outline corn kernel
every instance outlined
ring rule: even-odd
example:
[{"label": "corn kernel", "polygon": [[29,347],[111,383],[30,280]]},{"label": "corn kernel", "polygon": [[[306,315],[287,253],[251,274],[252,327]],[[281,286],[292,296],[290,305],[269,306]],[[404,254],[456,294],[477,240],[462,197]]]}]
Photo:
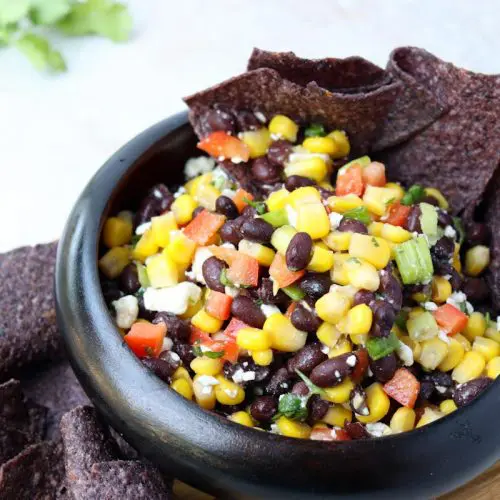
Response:
[{"label": "corn kernel", "polygon": [[380,216],[384,215],[391,200],[398,200],[402,197],[400,189],[394,188],[372,186],[368,185],[363,196],[363,201],[368,210],[376,215]]},{"label": "corn kernel", "polygon": [[345,337],[341,337],[338,341],[334,346],[330,348],[328,355],[329,359],[345,354],[352,351],[352,344],[349,339]]},{"label": "corn kernel", "polygon": [[132,212],[128,210],[122,210],[124,211],[120,211],[117,215],[117,217],[131,224],[133,224],[133,212]]},{"label": "corn kernel", "polygon": [[426,407],[423,414],[419,420],[417,424],[416,428],[419,428],[429,424],[443,417],[444,415],[442,412],[436,409],[430,407]]},{"label": "corn kernel", "polygon": [[381,237],[394,243],[402,243],[412,238],[412,234],[408,231],[399,226],[395,226],[387,223],[383,224],[381,232]]},{"label": "corn kernel", "polygon": [[274,358],[272,349],[264,349],[266,350],[251,351],[252,358],[257,365],[262,366],[269,366],[272,362]]},{"label": "corn kernel", "polygon": [[178,228],[173,212],[168,212],[164,214],[156,217],[151,218],[151,230],[153,239],[158,246],[162,248],[166,247],[170,240],[170,235],[171,231],[176,231]]},{"label": "corn kernel", "polygon": [[196,315],[202,308],[204,304],[204,303],[203,299],[199,298],[201,299],[194,303],[190,302],[189,301],[187,310],[182,314],[178,316],[182,319],[190,319]]},{"label": "corn kernel", "polygon": [[270,335],[271,344],[272,348],[284,352],[295,352],[299,350],[304,346],[307,339],[307,333],[296,329],[288,318],[282,314],[276,313],[267,318],[263,327],[264,331]]},{"label": "corn kernel", "polygon": [[333,387],[323,389],[325,390],[321,397],[326,400],[335,403],[341,404],[346,403],[349,399],[351,391],[353,390],[355,385],[350,378],[346,378],[339,384]]},{"label": "corn kernel", "polygon": [[187,268],[191,264],[197,247],[196,243],[184,235],[184,233],[179,231],[172,235],[170,241],[165,249],[163,253],[169,256],[172,261],[173,261],[181,267]]},{"label": "corn kernel", "polygon": [[354,257],[349,257],[344,264],[346,270],[348,282],[350,284],[356,288],[372,291],[376,291],[379,287],[380,283],[380,277],[375,267],[368,262]]},{"label": "corn kernel", "polygon": [[206,386],[200,383],[199,380],[203,375],[195,375],[193,382],[192,388],[196,402],[199,406],[207,410],[211,410],[215,407],[216,403],[215,391],[213,390],[213,386]]},{"label": "corn kernel", "polygon": [[438,366],[438,370],[445,372],[449,371],[455,368],[462,360],[465,354],[465,350],[463,345],[457,340],[453,337],[449,337],[450,342],[448,345],[448,352],[444,359]]},{"label": "corn kernel", "polygon": [[335,142],[337,148],[336,152],[332,154],[333,158],[337,159],[338,158],[342,158],[348,156],[350,152],[350,143],[348,138],[346,134],[343,130],[335,130],[330,133],[326,136],[332,138]]},{"label": "corn kernel", "polygon": [[239,411],[232,414],[228,417],[229,419],[230,420],[241,425],[243,425],[249,427],[254,427],[254,422],[252,418],[247,412],[243,411]]},{"label": "corn kernel", "polygon": [[488,327],[485,332],[484,335],[485,337],[495,341],[500,344],[500,332],[495,328],[497,327]]},{"label": "corn kernel", "polygon": [[432,300],[436,303],[440,304],[445,302],[450,296],[452,292],[452,288],[450,282],[441,276],[434,276],[432,283]]},{"label": "corn kernel", "polygon": [[317,203],[321,203],[321,195],[317,188],[312,186],[305,186],[297,189],[291,192],[288,197],[288,203],[292,208],[296,209],[301,205],[306,204]]},{"label": "corn kernel", "polygon": [[424,191],[427,196],[430,196],[437,200],[440,208],[444,210],[448,210],[449,209],[449,205],[446,199],[443,195],[438,189],[434,188],[425,188]]},{"label": "corn kernel", "polygon": [[98,266],[101,272],[109,279],[114,279],[118,277],[126,266],[130,263],[130,252],[128,248],[124,247],[114,247],[99,259]]},{"label": "corn kernel", "polygon": [[297,124],[285,115],[275,115],[271,120],[269,124],[269,131],[272,136],[276,136],[291,142],[295,142],[299,128]]},{"label": "corn kernel", "polygon": [[463,359],[454,369],[452,373],[452,379],[458,383],[464,383],[480,376],[484,369],[486,364],[484,357],[476,351],[468,351],[465,355]]},{"label": "corn kernel", "polygon": [[496,379],[500,374],[500,357],[496,357],[492,358],[487,364],[486,368],[486,372],[487,376],[493,379]]},{"label": "corn kernel", "polygon": [[405,407],[401,407],[396,410],[390,421],[390,427],[393,433],[398,433],[405,432],[409,431],[413,429],[415,425],[416,415],[414,410],[410,408]]},{"label": "corn kernel", "polygon": [[193,197],[189,194],[183,194],[176,198],[172,204],[171,209],[174,214],[177,224],[183,225],[187,223],[192,220],[194,211],[197,206],[197,203]]},{"label": "corn kernel", "polygon": [[271,336],[268,331],[255,328],[247,327],[248,328],[243,328],[238,331],[237,336],[236,342],[240,348],[245,349],[252,351],[260,351],[265,350],[270,348],[272,344],[272,340]]},{"label": "corn kernel", "polygon": [[219,383],[219,384],[215,386],[215,395],[217,400],[220,404],[227,405],[237,405],[243,402],[245,398],[245,392],[242,387],[227,379],[224,376],[220,375],[216,377]]},{"label": "corn kernel", "polygon": [[271,143],[271,139],[269,131],[267,128],[264,127],[257,130],[253,130],[242,132],[239,135],[240,140],[248,146],[249,150],[250,158],[256,158],[262,156],[266,154],[267,150]]},{"label": "corn kernel", "polygon": [[196,190],[193,196],[194,200],[201,206],[211,211],[215,211],[216,201],[221,194],[221,193],[214,185],[210,184],[200,184]]},{"label": "corn kernel", "polygon": [[294,235],[297,233],[296,229],[289,225],[285,225],[278,228],[273,232],[271,239],[271,243],[274,247],[280,254],[285,255],[289,244]]},{"label": "corn kernel", "polygon": [[321,319],[330,323],[335,324],[339,322],[347,313],[350,308],[353,300],[345,294],[338,291],[333,291],[326,294],[315,302],[315,308],[316,312]]},{"label": "corn kernel", "polygon": [[421,352],[419,358],[419,362],[425,369],[432,370],[436,369],[439,364],[443,362],[446,357],[448,353],[448,344],[436,337],[428,339],[421,342]]},{"label": "corn kernel", "polygon": [[319,186],[326,190],[331,191],[333,192],[335,188],[329,182],[325,181],[324,181],[320,183],[319,182]]},{"label": "corn kernel", "polygon": [[324,206],[320,203],[301,205],[297,207],[297,219],[295,227],[300,232],[305,232],[309,234],[313,240],[325,237],[330,231],[330,221]]},{"label": "corn kernel", "polygon": [[332,405],[328,410],[324,417],[321,420],[326,423],[333,426],[343,428],[346,420],[351,423],[352,419],[352,411],[340,405]]},{"label": "corn kernel", "polygon": [[337,231],[333,231],[328,234],[323,240],[329,248],[333,250],[338,252],[347,251],[349,247],[351,239],[352,233],[350,232]]},{"label": "corn kernel", "polygon": [[465,257],[465,272],[467,275],[475,277],[480,275],[488,266],[490,262],[490,249],[483,245],[477,245],[467,250]]},{"label": "corn kernel", "polygon": [[382,269],[387,266],[391,255],[390,249],[386,241],[380,238],[368,235],[364,235],[359,233],[354,233],[351,238],[349,249],[349,254],[351,257],[364,259],[378,269]]},{"label": "corn kernel", "polygon": [[186,368],[182,366],[179,366],[175,371],[172,376],[172,380],[174,381],[180,379],[184,379],[188,381],[189,383],[193,383],[190,375]]},{"label": "corn kernel", "polygon": [[401,186],[399,183],[393,182],[389,182],[383,187],[388,188],[394,189],[398,192],[398,196],[395,198],[399,200],[400,199],[404,197],[405,191]]},{"label": "corn kernel", "polygon": [[318,340],[328,347],[332,347],[336,345],[339,339],[341,334],[337,328],[333,325],[327,322],[323,322],[318,329],[316,333]]},{"label": "corn kernel", "polygon": [[275,253],[273,250],[261,244],[247,240],[241,240],[238,246],[238,250],[242,253],[250,256],[256,259],[261,266],[269,267],[274,259]]},{"label": "corn kernel", "polygon": [[289,203],[288,199],[290,194],[290,192],[284,188],[276,191],[271,192],[268,197],[266,201],[267,206],[269,211],[273,211],[283,209]]},{"label": "corn kernel", "polygon": [[465,352],[467,352],[471,350],[472,349],[471,342],[465,337],[462,334],[458,333],[453,336],[453,339],[458,341],[464,348]]},{"label": "corn kernel", "polygon": [[110,217],[105,222],[102,233],[102,238],[105,245],[109,248],[125,245],[130,241],[132,234],[132,222],[118,217]]},{"label": "corn kernel", "polygon": [[460,258],[460,246],[456,241],[455,244],[455,250],[454,252],[452,265],[455,270],[460,273],[462,270],[462,266]]},{"label": "corn kernel", "polygon": [[135,260],[144,261],[148,257],[152,256],[158,252],[159,248],[154,238],[151,228],[149,228],[142,234],[139,240],[134,247],[132,251],[132,258]]},{"label": "corn kernel", "polygon": [[373,315],[371,308],[365,304],[359,304],[349,310],[345,318],[340,321],[337,326],[342,333],[354,336],[359,335],[365,335],[370,331],[372,323]]},{"label": "corn kernel", "polygon": [[334,265],[330,273],[332,281],[337,284],[345,286],[350,284],[348,273],[348,269],[347,262],[351,257],[347,254],[340,254],[336,253],[338,254],[334,254]]},{"label": "corn kernel", "polygon": [[197,374],[200,375],[215,376],[222,372],[224,362],[219,358],[209,358],[204,356],[202,357],[197,357],[192,360],[190,364],[191,369]]},{"label": "corn kernel", "polygon": [[466,328],[464,329],[463,334],[468,340],[472,342],[477,336],[483,336],[486,330],[487,325],[485,317],[482,313],[478,312],[473,312],[469,317]]},{"label": "corn kernel", "polygon": [[380,421],[388,413],[390,405],[390,401],[383,389],[383,386],[377,382],[370,385],[366,390],[366,403],[370,412],[370,414],[366,416],[361,415],[357,415],[358,420],[363,423],[372,423]]},{"label": "corn kernel", "polygon": [[178,282],[178,273],[176,265],[169,256],[163,253],[148,257],[146,264],[146,268],[150,285],[155,288],[166,287],[176,285]]},{"label": "corn kernel", "polygon": [[382,235],[382,230],[384,226],[384,223],[380,222],[372,222],[368,227],[368,233],[373,236],[381,237]]},{"label": "corn kernel", "polygon": [[355,208],[363,206],[363,200],[355,194],[349,194],[344,196],[332,196],[328,198],[327,202],[332,211],[340,213],[344,213]]},{"label": "corn kernel", "polygon": [[302,146],[310,152],[322,154],[333,155],[337,152],[337,146],[333,138],[327,136],[325,137],[308,137],[303,141]]},{"label": "corn kernel", "polygon": [[188,194],[192,196],[196,193],[200,185],[204,184],[207,185],[211,184],[213,180],[213,172],[208,172],[198,176],[192,179],[185,184],[185,188]]},{"label": "corn kernel", "polygon": [[334,256],[332,251],[326,250],[317,244],[313,245],[313,253],[308,265],[307,264],[307,269],[310,271],[321,273],[328,271],[333,267],[334,263]]},{"label": "corn kernel", "polygon": [[311,427],[304,423],[297,422],[286,417],[282,416],[277,420],[276,424],[279,431],[281,435],[289,437],[305,439],[309,439],[311,432]]},{"label": "corn kernel", "polygon": [[170,387],[183,397],[189,400],[192,400],[193,396],[193,390],[190,384],[187,380],[183,379],[176,379],[178,380],[174,380],[171,384]]},{"label": "corn kernel", "polygon": [[451,413],[456,410],[457,410],[457,407],[455,403],[452,399],[449,399],[442,401],[439,406],[439,410],[445,415],[447,415]]},{"label": "corn kernel", "polygon": [[201,309],[192,317],[191,321],[192,325],[206,332],[211,334],[216,333],[222,328],[223,321],[208,314],[205,309]]},{"label": "corn kernel", "polygon": [[472,350],[477,352],[481,354],[485,359],[487,363],[492,359],[500,355],[500,345],[495,341],[481,336],[477,336],[474,340],[472,346]]}]

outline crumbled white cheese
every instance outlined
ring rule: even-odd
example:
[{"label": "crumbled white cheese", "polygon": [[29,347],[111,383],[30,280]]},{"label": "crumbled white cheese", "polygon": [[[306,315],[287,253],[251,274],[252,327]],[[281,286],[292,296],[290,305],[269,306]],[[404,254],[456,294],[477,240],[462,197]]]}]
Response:
[{"label": "crumbled white cheese", "polygon": [[191,271],[193,275],[191,278],[202,284],[206,284],[203,274],[202,268],[205,261],[209,258],[213,256],[213,253],[206,247],[199,247],[196,251],[194,255]]},{"label": "crumbled white cheese", "polygon": [[281,134],[277,134],[273,133],[272,135],[271,133],[271,139],[274,141],[282,139],[283,136]]},{"label": "crumbled white cheese", "polygon": [[[173,342],[171,338],[167,337],[165,337],[163,341],[162,347],[162,351],[169,351],[171,350],[173,346]],[[171,353],[174,354],[176,353]]]},{"label": "crumbled white cheese", "polygon": [[444,236],[454,239],[456,236],[456,231],[452,226],[448,225],[447,225],[444,230]]},{"label": "crumbled white cheese", "polygon": [[312,153],[308,151],[308,150],[304,148],[299,146],[294,148],[293,152],[288,156],[287,165],[292,163],[310,159],[316,157],[323,159],[327,164],[331,164],[331,158],[328,154],[316,153]]},{"label": "crumbled white cheese", "polygon": [[447,344],[450,344],[451,341],[449,337],[445,331],[441,329],[439,329],[438,334],[438,338]]},{"label": "crumbled white cheese", "polygon": [[497,330],[500,331],[500,316],[497,316],[496,323]]},{"label": "crumbled white cheese", "polygon": [[438,308],[437,304],[431,301],[427,302],[424,302],[423,305],[424,309],[431,312],[434,311],[436,311]]},{"label": "crumbled white cheese", "polygon": [[340,374],[339,370],[335,370],[334,372],[334,376],[338,379],[342,378],[341,377],[341,374]]},{"label": "crumbled white cheese", "polygon": [[249,372],[244,372],[242,376],[243,381],[250,381],[255,380],[256,376],[256,375],[254,371],[247,371]]},{"label": "crumbled white cheese", "polygon": [[182,359],[180,357],[177,353],[173,352],[170,352],[170,358],[174,361],[178,362]]},{"label": "crumbled white cheese", "polygon": [[115,309],[116,313],[116,322],[118,327],[126,329],[131,327],[136,320],[139,312],[138,301],[136,297],[132,295],[127,295],[117,300],[112,302],[112,304]]},{"label": "crumbled white cheese", "polygon": [[349,355],[346,360],[346,364],[351,367],[353,367],[356,365],[357,361],[357,357],[354,355]]},{"label": "crumbled white cheese", "polygon": [[238,156],[235,156],[231,158],[231,162],[235,164],[238,164],[244,162],[243,158],[242,158]]},{"label": "crumbled white cheese", "polygon": [[385,424],[378,422],[376,423],[369,423],[365,425],[365,427],[367,431],[371,436],[376,437],[380,437],[390,435],[393,433],[390,427]]},{"label": "crumbled white cheese", "polygon": [[141,235],[145,233],[151,226],[152,225],[151,221],[149,221],[141,224],[136,228],[135,233],[137,235]]},{"label": "crumbled white cheese", "polygon": [[201,296],[201,288],[194,284],[186,281],[170,287],[160,288],[156,288],[148,287],[143,294],[145,308],[151,311],[158,311],[169,312],[173,314],[181,314],[185,313],[189,305],[198,301]]},{"label": "crumbled white cheese", "polygon": [[219,382],[215,377],[207,375],[201,375],[197,378],[196,382],[203,386],[214,386],[219,384]]},{"label": "crumbled white cheese", "polygon": [[271,424],[270,428],[270,432],[275,434],[279,434],[279,430],[277,424]]},{"label": "crumbled white cheese", "polygon": [[233,373],[232,378],[232,380],[236,383],[242,383],[244,379],[243,378],[244,373],[245,373],[243,369],[239,368]]},{"label": "crumbled white cheese", "polygon": [[238,394],[238,390],[236,389],[231,389],[225,388],[227,389],[224,389],[225,394],[231,399],[235,399],[236,398]]},{"label": "crumbled white cheese", "polygon": [[369,410],[363,397],[359,392],[355,392],[354,396],[352,399],[352,404],[353,408],[357,414],[365,416],[369,415]]},{"label": "crumbled white cheese", "polygon": [[224,188],[221,193],[221,195],[225,196],[231,199],[233,199],[233,198],[236,193],[236,191],[228,188]]},{"label": "crumbled white cheese", "polygon": [[465,305],[466,312],[469,316],[470,315],[474,312],[474,308],[470,302],[466,300]]},{"label": "crumbled white cheese", "polygon": [[274,314],[279,313],[281,313],[280,312],[279,308],[273,305],[263,304],[260,307],[260,308],[264,315],[268,318]]},{"label": "crumbled white cheese", "polygon": [[261,112],[260,111],[256,111],[255,110],[254,115],[257,119],[258,120],[262,123],[266,123],[267,120],[265,115]]},{"label": "crumbled white cheese", "polygon": [[225,286],[225,294],[233,298],[239,295],[239,288],[235,287],[233,287]]},{"label": "crumbled white cheese", "polygon": [[329,215],[330,225],[331,231],[335,231],[338,227],[343,218],[343,215],[336,212],[331,212]]},{"label": "crumbled white cheese", "polygon": [[467,309],[467,297],[465,293],[461,292],[453,292],[447,300],[446,302],[451,305],[459,309],[461,309],[461,305],[464,304]]},{"label": "crumbled white cheese", "polygon": [[306,302],[308,301],[302,300],[301,299],[300,304],[304,309],[305,309],[310,312],[313,312],[314,309]]},{"label": "crumbled white cheese", "polygon": [[174,194],[174,198],[176,199],[187,192],[184,186],[180,186],[176,192]]},{"label": "crumbled white cheese", "polygon": [[324,354],[328,354],[330,350],[329,346],[328,346],[324,344],[321,345],[321,350]]},{"label": "crumbled white cheese", "polygon": [[414,362],[413,352],[412,349],[403,342],[400,341],[399,344],[398,349],[397,347],[396,352],[398,356],[403,363],[404,366],[412,366]]},{"label": "crumbled white cheese", "polygon": [[236,250],[236,247],[232,243],[226,242],[221,245],[220,246],[220,247],[224,248],[233,249],[231,250]]},{"label": "crumbled white cheese", "polygon": [[291,206],[287,204],[285,207],[289,224],[293,227],[295,227],[297,223],[297,213]]},{"label": "crumbled white cheese", "polygon": [[163,194],[162,191],[157,188],[155,188],[152,193],[154,197],[158,199],[162,199],[163,198]]},{"label": "crumbled white cheese", "polygon": [[449,281],[451,279],[451,275],[449,274],[445,274],[447,275],[442,276],[445,280]]},{"label": "crumbled white cheese", "polygon": [[435,387],[437,391],[441,394],[444,394],[448,389],[447,387],[436,385]]},{"label": "crumbled white cheese", "polygon": [[184,169],[184,173],[187,179],[193,178],[201,174],[209,172],[213,170],[216,164],[215,160],[209,157],[203,156],[194,158],[190,158],[186,163]]}]

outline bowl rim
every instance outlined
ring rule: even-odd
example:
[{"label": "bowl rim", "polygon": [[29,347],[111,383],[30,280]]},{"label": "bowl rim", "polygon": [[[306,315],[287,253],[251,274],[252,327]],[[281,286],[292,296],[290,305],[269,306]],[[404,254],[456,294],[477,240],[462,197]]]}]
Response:
[{"label": "bowl rim", "polygon": [[[97,264],[97,253],[103,220],[110,203],[131,172],[140,167],[138,162],[171,133],[188,125],[187,112],[181,112],[159,122],[132,139],[113,155],[96,173],[88,183],[72,210],[59,244],[56,267],[55,289],[58,324],[73,369],[95,406],[125,434],[129,428],[125,420],[132,417],[132,422],[139,423],[145,419],[148,427],[155,426],[155,434],[164,438],[172,431],[172,420],[166,421],[158,417],[163,411],[169,412],[175,408],[175,413],[190,419],[199,432],[201,424],[212,426],[211,432],[220,433],[222,442],[227,437],[227,442],[221,448],[227,450],[236,433],[250,444],[255,453],[270,446],[281,448],[293,444],[294,450],[301,454],[334,453],[347,453],[375,447],[389,449],[397,444],[403,447],[406,441],[420,439],[425,443],[453,421],[471,421],[476,404],[465,406],[429,425],[407,432],[376,438],[336,442],[322,442],[287,437],[246,427],[203,409],[194,402],[186,400],[148,370],[134,354],[126,347],[107,307],[102,294]],[[135,381],[128,390],[113,377],[113,371],[124,365],[132,371]],[[494,395],[499,383],[495,381],[479,398],[500,402]],[[69,277],[85,269],[86,278],[72,290]],[[128,415],[118,415],[116,401],[128,402]],[[175,435],[187,437],[177,423],[174,430]],[[131,392],[139,388],[145,396],[135,397]],[[117,394],[116,388],[126,389]],[[147,400],[152,397],[159,403]],[[161,400],[154,397],[161,394]],[[206,450],[202,449],[201,454],[206,454]]]}]

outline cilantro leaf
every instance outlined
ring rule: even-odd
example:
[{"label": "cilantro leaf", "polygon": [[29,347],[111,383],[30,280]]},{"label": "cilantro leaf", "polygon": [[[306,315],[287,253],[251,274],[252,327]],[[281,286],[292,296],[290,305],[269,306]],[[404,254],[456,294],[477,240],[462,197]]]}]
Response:
[{"label": "cilantro leaf", "polygon": [[299,370],[297,368],[295,371],[300,378],[301,378],[308,388],[310,392],[310,394],[324,395],[325,391],[316,385],[304,374]]},{"label": "cilantro leaf", "polygon": [[15,45],[20,52],[32,63],[35,68],[41,71],[47,71],[60,72],[66,70],[66,65],[60,52],[52,48],[48,41],[44,38],[33,33],[28,33],[19,38],[15,43]]},{"label": "cilantro leaf", "polygon": [[305,129],[304,134],[305,137],[321,137],[326,135],[325,127],[321,124],[311,124],[310,126]]},{"label": "cilantro leaf", "polygon": [[465,230],[462,221],[459,217],[455,216],[452,217],[453,223],[453,225],[459,235],[458,242],[461,246],[465,238]]},{"label": "cilantro leaf", "polygon": [[342,215],[346,219],[358,220],[366,225],[370,224],[372,220],[370,214],[368,210],[365,206],[361,206],[354,208],[347,211]]},{"label": "cilantro leaf", "polygon": [[216,359],[220,358],[224,356],[225,352],[224,350],[220,351],[214,351],[206,350],[202,349],[200,344],[198,343],[192,346],[192,350],[193,354],[197,357],[202,357],[204,356],[211,359]]},{"label": "cilantro leaf", "polygon": [[275,418],[280,416],[284,416],[291,419],[296,420],[304,420],[307,418],[308,412],[306,405],[308,400],[292,393],[286,393],[280,397],[278,408],[278,412]]},{"label": "cilantro leaf", "polygon": [[61,19],[71,11],[71,0],[31,0],[30,2],[31,6],[29,14],[30,20],[37,25],[51,25]]},{"label": "cilantro leaf", "polygon": [[257,211],[258,215],[262,215],[266,212],[267,208],[265,202],[259,201],[253,201],[249,199],[245,197],[244,196],[243,201],[252,207]]}]

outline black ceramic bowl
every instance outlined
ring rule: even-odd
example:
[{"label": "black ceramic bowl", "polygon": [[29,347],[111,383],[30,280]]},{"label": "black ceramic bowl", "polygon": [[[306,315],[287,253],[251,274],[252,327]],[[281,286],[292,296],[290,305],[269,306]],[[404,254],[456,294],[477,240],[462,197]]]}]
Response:
[{"label": "black ceramic bowl", "polygon": [[195,403],[185,400],[147,370],[125,345],[104,302],[98,277],[97,256],[101,227],[108,214],[137,205],[150,186],[159,181],[172,185],[181,182],[184,161],[195,153],[195,138],[184,113],[169,118],[150,128],[128,143],[106,163],[89,183],[72,211],[59,246],[56,277],[56,292],[58,320],[72,365],[80,382],[96,407],[113,427],[123,434],[130,443],[161,468],[186,482],[222,497],[239,498],[306,499],[311,498],[425,498],[444,493],[463,484],[493,464],[500,456],[500,434],[497,429],[500,404],[500,388],[497,381],[474,403],[433,424],[409,433],[371,440],[330,443],[288,438],[243,427],[199,408]]}]

